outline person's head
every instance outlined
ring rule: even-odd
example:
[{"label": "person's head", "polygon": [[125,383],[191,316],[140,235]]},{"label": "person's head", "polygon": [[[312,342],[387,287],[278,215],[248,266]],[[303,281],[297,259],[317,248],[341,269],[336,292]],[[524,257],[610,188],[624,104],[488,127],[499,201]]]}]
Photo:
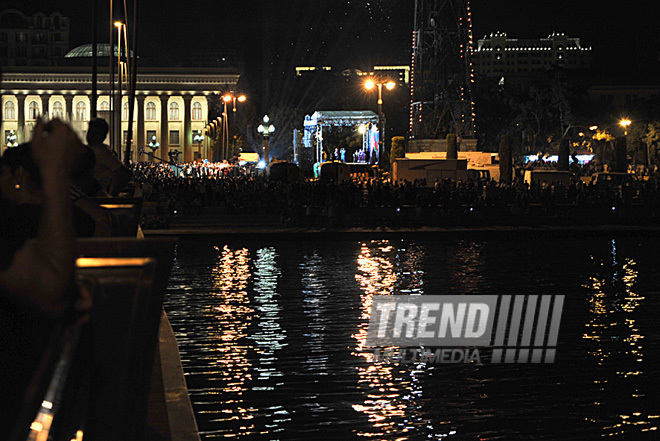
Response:
[{"label": "person's head", "polygon": [[102,144],[106,137],[108,133],[109,128],[107,123],[104,119],[100,118],[92,118],[89,123],[86,138],[87,143],[91,146],[96,145]]},{"label": "person's head", "polygon": [[31,198],[40,191],[41,181],[39,170],[33,159],[29,143],[25,143],[16,147],[8,148],[4,153],[1,160],[0,177],[0,189],[4,197],[16,203],[20,203],[25,202],[27,197]]}]

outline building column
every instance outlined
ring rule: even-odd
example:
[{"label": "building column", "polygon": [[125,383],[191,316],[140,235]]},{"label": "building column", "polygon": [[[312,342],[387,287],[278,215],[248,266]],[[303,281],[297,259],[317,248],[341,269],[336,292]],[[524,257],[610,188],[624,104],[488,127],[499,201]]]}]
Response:
[{"label": "building column", "polygon": [[159,96],[161,104],[161,111],[160,126],[161,130],[160,149],[160,157],[165,160],[169,160],[169,133],[168,126],[169,128],[168,119],[168,101],[169,97],[166,95]]},{"label": "building column", "polygon": [[65,105],[64,113],[65,117],[64,117],[67,121],[71,123],[74,119],[74,111],[72,107],[73,100],[74,96],[72,95],[64,95]]},{"label": "building column", "polygon": [[25,105],[26,95],[21,94],[17,94],[16,97],[18,102],[17,109],[18,123],[17,128],[17,132],[18,142],[21,143],[26,141],[25,126]]},{"label": "building column", "polygon": [[[211,146],[213,141],[212,138],[206,137],[206,157],[209,161],[216,162],[219,156],[219,152],[214,151]],[[207,108],[206,123],[211,122],[211,118],[212,110],[214,105],[214,101],[211,94],[206,96],[207,102]]]},{"label": "building column", "polygon": [[51,119],[50,110],[50,101],[51,95],[47,94],[43,94],[45,95],[41,95],[42,103],[42,108],[43,112],[42,113],[43,115],[47,115],[49,119]]},{"label": "building column", "polygon": [[[137,143],[135,144],[137,151],[144,151],[146,148],[145,135],[145,113],[144,109],[146,96],[142,95],[136,95],[137,103],[137,133],[134,137],[134,139],[137,139]],[[145,155],[137,155],[137,161],[143,161],[146,159]]]},{"label": "building column", "polygon": [[183,95],[184,105],[184,131],[183,135],[184,143],[183,141],[184,153],[184,162],[189,162],[193,161],[193,153],[191,148],[192,142],[191,119],[191,103],[193,96],[189,95]]}]

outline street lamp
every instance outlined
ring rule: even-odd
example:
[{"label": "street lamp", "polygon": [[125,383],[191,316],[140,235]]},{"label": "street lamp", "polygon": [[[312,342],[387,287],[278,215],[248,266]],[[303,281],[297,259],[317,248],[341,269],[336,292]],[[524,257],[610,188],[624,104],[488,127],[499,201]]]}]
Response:
[{"label": "street lamp", "polygon": [[[243,103],[247,99],[245,95],[240,95],[236,96],[231,93],[228,93],[222,96],[222,100],[224,105],[224,109],[223,116],[225,119],[223,129],[223,156],[226,158],[229,154],[229,134],[228,125],[227,110],[227,106],[231,101],[233,104],[233,115],[237,110],[237,102]],[[235,115],[234,117],[234,124],[235,122]]]},{"label": "street lamp", "polygon": [[161,146],[157,140],[156,135],[153,135],[152,138],[149,143],[148,146],[152,151],[152,154]]},{"label": "street lamp", "polygon": [[263,159],[266,164],[270,163],[269,162],[269,136],[275,131],[275,127],[271,124],[271,125],[268,124],[270,120],[267,114],[263,118],[263,123],[258,126],[257,130],[264,138],[264,154]]},{"label": "street lamp", "polygon": [[[122,137],[121,139],[122,127],[122,99],[124,76],[124,68],[126,71],[126,80],[128,80],[128,46],[126,25],[119,21],[115,21],[114,25],[117,29],[117,84],[117,89],[118,93],[115,97],[115,105],[114,118],[116,122],[115,131],[115,136],[117,149],[121,158]],[[123,32],[125,47],[125,54],[126,62],[122,61],[122,34]],[[113,50],[111,46],[111,51]]]},{"label": "street lamp", "polygon": [[10,130],[6,138],[7,147],[12,148],[10,147],[15,147],[18,145],[17,140],[17,136],[14,130]]},{"label": "street lamp", "polygon": [[[364,86],[366,90],[372,90],[376,86],[378,89],[378,115],[379,121],[378,125],[381,135],[378,142],[379,146],[379,156],[384,151],[385,141],[385,131],[384,122],[385,120],[382,111],[382,106],[383,102],[382,95],[382,88],[384,85],[387,90],[393,90],[396,85],[395,81],[387,80],[374,79],[370,79],[364,82]],[[374,162],[370,157],[370,162]]]},{"label": "street lamp", "polygon": [[624,135],[627,136],[627,132],[628,128],[631,124],[631,120],[627,119],[624,119],[620,120],[619,124],[624,128]]}]

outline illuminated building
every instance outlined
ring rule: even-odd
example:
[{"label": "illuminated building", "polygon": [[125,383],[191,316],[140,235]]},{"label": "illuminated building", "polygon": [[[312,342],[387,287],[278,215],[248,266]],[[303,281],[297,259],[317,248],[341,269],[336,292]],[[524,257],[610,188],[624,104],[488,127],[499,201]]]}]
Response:
[{"label": "illuminated building", "polygon": [[[204,129],[208,121],[211,97],[218,92],[235,90],[240,74],[236,68],[202,68],[142,67],[138,68],[133,133],[132,160],[145,160],[145,156],[138,156],[136,152],[143,149],[154,135],[161,146],[156,155],[165,159],[170,149],[182,151],[184,161],[191,161],[199,147],[192,140],[193,133]],[[90,115],[91,80],[90,57],[92,53],[91,45],[84,45],[71,50],[65,59],[78,59],[85,66],[8,67],[3,69],[2,96],[1,109],[3,113],[1,133],[5,135],[14,129],[20,143],[28,140],[39,115],[46,115],[51,118],[58,117],[69,122],[80,137],[84,140]],[[107,88],[109,80],[105,57],[99,57],[98,94],[97,109],[99,117],[107,118],[110,107]],[[121,104],[122,128],[122,151],[128,134],[128,98],[125,92]],[[109,45],[99,45],[98,53],[107,55]],[[6,148],[6,136],[2,136],[2,151]]]},{"label": "illuminated building", "polygon": [[475,74],[486,76],[503,76],[509,74],[527,73],[540,70],[547,70],[557,67],[572,69],[589,68],[591,64],[591,48],[582,45],[579,38],[569,37],[562,33],[553,33],[548,38],[532,39],[519,39],[507,38],[507,34],[503,32],[496,32],[487,37],[478,40],[477,46],[472,53],[473,66]]}]

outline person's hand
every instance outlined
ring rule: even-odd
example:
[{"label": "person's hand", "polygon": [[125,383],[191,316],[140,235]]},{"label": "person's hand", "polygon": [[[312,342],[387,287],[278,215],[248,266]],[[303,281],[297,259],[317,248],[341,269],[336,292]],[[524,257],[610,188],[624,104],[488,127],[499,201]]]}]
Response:
[{"label": "person's hand", "polygon": [[51,120],[47,125],[40,117],[36,125],[33,138],[31,142],[31,149],[33,158],[39,169],[42,177],[46,182],[59,179],[67,180],[70,175],[74,162],[84,150],[84,147],[73,130],[66,124],[57,119]]}]

